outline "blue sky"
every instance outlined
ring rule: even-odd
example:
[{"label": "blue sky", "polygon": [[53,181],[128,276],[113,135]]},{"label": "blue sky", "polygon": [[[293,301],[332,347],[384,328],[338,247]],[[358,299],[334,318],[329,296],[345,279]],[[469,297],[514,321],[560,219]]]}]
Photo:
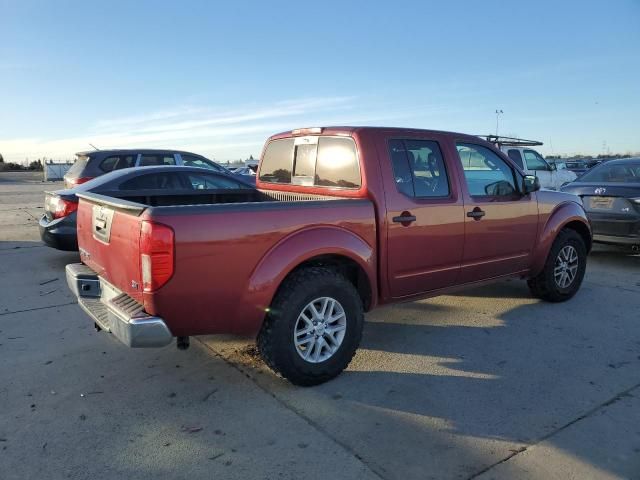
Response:
[{"label": "blue sky", "polygon": [[499,132],[545,141],[540,152],[565,154],[640,151],[640,0],[503,2],[489,1],[300,2],[124,1],[58,1],[0,0],[0,151],[9,161],[41,157],[66,158],[93,143],[100,147],[170,147],[191,150],[221,161],[259,155],[264,138],[275,132],[303,126],[346,124],[403,126],[480,133],[495,132],[495,109],[503,109]]}]

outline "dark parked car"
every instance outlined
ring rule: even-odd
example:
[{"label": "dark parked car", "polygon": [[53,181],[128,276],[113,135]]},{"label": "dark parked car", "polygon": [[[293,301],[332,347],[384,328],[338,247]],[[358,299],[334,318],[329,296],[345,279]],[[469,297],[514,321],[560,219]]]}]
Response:
[{"label": "dark parked car", "polygon": [[226,192],[239,190],[246,191],[256,191],[251,184],[223,171],[217,172],[195,167],[182,167],[160,166],[161,167],[135,168],[117,170],[71,188],[46,193],[44,209],[45,213],[38,222],[42,240],[49,246],[57,249],[73,251],[78,250],[76,226],[76,213],[78,206],[77,192],[91,192],[107,195],[127,195],[131,197],[139,197],[142,202],[150,195],[156,195],[159,190],[165,194],[160,198],[168,198],[175,199],[188,194],[192,203],[209,201],[213,190]]},{"label": "dark parked car", "polygon": [[584,160],[567,160],[563,163],[565,163],[567,169],[575,173],[579,176],[585,172],[590,168]]},{"label": "dark parked car", "polygon": [[608,161],[597,165],[570,184],[564,187],[562,191],[579,195],[583,200],[584,206],[593,228],[593,241],[603,243],[625,245],[640,246],[640,158],[628,158]]},{"label": "dark parked car", "polygon": [[[97,177],[116,170],[133,167],[162,166],[185,166],[206,168],[219,173],[231,173],[228,169],[200,155],[184,151],[144,149],[130,149],[126,150],[101,150],[76,153],[76,162],[64,176],[65,188],[71,188],[84,183]],[[255,183],[255,179],[248,176],[246,178],[250,183]]]}]

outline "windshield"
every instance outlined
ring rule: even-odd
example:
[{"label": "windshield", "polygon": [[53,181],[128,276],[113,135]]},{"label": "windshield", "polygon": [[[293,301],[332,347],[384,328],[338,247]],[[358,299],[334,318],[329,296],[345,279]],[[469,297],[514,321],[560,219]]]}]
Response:
[{"label": "windshield", "polygon": [[596,167],[584,174],[580,179],[581,182],[596,182],[619,183],[640,183],[640,159],[636,162],[614,163],[606,163]]}]

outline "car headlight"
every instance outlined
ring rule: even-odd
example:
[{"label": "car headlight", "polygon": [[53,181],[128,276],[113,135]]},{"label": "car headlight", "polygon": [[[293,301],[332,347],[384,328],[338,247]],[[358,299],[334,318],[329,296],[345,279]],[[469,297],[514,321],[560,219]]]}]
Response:
[{"label": "car headlight", "polygon": [[640,197],[636,198],[630,198],[631,201],[635,203],[640,205]]}]

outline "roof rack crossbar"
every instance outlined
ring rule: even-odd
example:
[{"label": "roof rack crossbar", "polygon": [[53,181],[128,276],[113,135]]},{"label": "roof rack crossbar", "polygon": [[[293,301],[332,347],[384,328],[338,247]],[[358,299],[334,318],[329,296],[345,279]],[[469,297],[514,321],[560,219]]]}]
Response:
[{"label": "roof rack crossbar", "polygon": [[477,136],[486,140],[499,146],[542,146],[543,142],[532,140],[523,139],[512,137],[508,137],[493,135],[477,135]]}]

